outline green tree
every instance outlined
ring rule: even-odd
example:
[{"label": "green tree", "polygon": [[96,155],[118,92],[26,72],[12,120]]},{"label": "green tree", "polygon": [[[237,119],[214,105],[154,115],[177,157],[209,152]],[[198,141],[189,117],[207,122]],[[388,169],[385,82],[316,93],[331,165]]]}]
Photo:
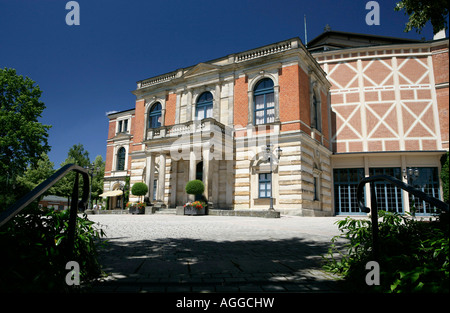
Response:
[{"label": "green tree", "polygon": [[91,195],[92,201],[94,201],[98,202],[99,196],[99,195],[103,193],[103,184],[105,167],[105,163],[103,160],[101,155],[98,155],[95,159],[93,165],[94,169],[93,170],[93,176],[91,184],[92,184]]},{"label": "green tree", "polygon": [[90,166],[89,152],[85,150],[83,145],[81,143],[74,145],[69,149],[68,156],[73,158],[76,164],[82,167],[86,167]]},{"label": "green tree", "polygon": [[51,150],[48,141],[48,131],[51,126],[42,124],[38,120],[45,108],[45,104],[39,100],[42,92],[37,84],[29,78],[17,75],[15,69],[0,69],[0,179],[0,203],[4,208],[13,203],[18,197],[10,191],[16,186],[16,178],[24,173],[29,165],[36,166],[40,158],[42,153],[46,153]]},{"label": "green tree", "polygon": [[[74,177],[75,179],[74,173],[69,173],[60,179],[54,186],[56,195],[60,196],[67,197],[69,205],[71,202],[70,200],[72,195],[74,182]],[[62,167],[68,164],[75,164],[75,160],[71,157],[67,157],[65,161],[61,163],[60,167]]]},{"label": "green tree", "polygon": [[[61,167],[68,164],[74,164],[78,165],[82,167],[88,167],[90,164],[89,156],[89,152],[85,150],[83,144],[76,144],[71,147],[68,152],[68,156],[65,161],[61,163]],[[65,176],[57,183],[55,188],[57,195],[67,197],[68,199],[68,203],[70,203],[70,199],[72,195],[75,178],[76,173],[72,172]],[[83,180],[79,180],[79,197],[82,193]]]},{"label": "green tree", "polygon": [[141,182],[137,182],[139,183],[136,183],[132,186],[131,191],[132,194],[138,196],[139,198],[139,199],[143,196],[145,196],[148,191],[148,187],[145,183]]},{"label": "green tree", "polygon": [[[46,153],[41,153],[41,159],[38,161],[36,166],[29,165],[27,169],[23,175],[17,177],[17,181],[18,185],[22,187],[24,193],[28,192],[35,188],[44,181],[52,175],[55,171],[53,161],[52,163]],[[54,187],[51,187],[45,194],[51,194],[55,192]]]},{"label": "green tree", "polygon": [[406,15],[409,15],[409,20],[406,24],[404,32],[410,32],[414,27],[419,34],[427,22],[430,21],[433,27],[433,33],[435,34],[444,28],[448,29],[449,0],[435,0],[431,1],[419,0],[402,0],[396,4],[395,10],[398,11],[404,10]]}]

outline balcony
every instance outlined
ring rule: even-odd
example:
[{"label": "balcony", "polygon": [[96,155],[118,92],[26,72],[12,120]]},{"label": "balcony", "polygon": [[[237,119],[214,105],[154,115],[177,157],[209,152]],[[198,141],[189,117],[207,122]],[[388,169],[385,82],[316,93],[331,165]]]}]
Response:
[{"label": "balcony", "polygon": [[147,129],[146,136],[147,141],[153,140],[164,139],[176,139],[183,136],[199,135],[203,138],[213,138],[211,137],[221,138],[224,136],[232,136],[232,128],[227,127],[213,118],[204,118],[206,119],[191,121],[184,123],[174,125],[164,126],[156,128]]}]

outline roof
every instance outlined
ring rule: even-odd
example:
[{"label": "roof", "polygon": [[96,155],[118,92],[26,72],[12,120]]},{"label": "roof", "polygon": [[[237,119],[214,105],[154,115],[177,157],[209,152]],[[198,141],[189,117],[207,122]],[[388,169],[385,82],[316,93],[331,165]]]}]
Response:
[{"label": "roof", "polygon": [[67,199],[68,198],[54,195],[47,195],[42,198],[41,201],[54,202],[66,202],[67,204]]},{"label": "roof", "polygon": [[335,50],[349,48],[369,46],[393,44],[418,43],[422,41],[417,40],[402,38],[383,36],[356,33],[337,31],[330,31],[332,30],[324,32],[310,41],[307,46],[307,49],[311,52],[330,50]]},{"label": "roof", "polygon": [[132,109],[128,109],[120,111],[115,111],[107,113],[107,117],[110,119],[111,119],[116,117],[118,117],[113,115],[118,115],[122,114],[126,112],[128,112],[133,113],[130,111],[133,111],[136,109],[134,108],[130,108]]}]

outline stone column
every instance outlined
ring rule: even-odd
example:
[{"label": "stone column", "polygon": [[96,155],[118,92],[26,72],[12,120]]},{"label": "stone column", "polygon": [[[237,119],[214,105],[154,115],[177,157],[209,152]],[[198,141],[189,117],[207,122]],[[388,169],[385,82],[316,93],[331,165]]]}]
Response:
[{"label": "stone column", "polygon": [[147,182],[146,181],[149,190],[148,192],[148,196],[151,203],[153,203],[153,198],[154,188],[153,190],[155,171],[155,156],[154,154],[150,154],[147,158],[146,162],[147,164],[146,174]]},{"label": "stone column", "polygon": [[280,87],[278,86],[274,86],[274,110],[275,116],[274,121],[276,122],[280,122],[279,102],[279,91]]},{"label": "stone column", "polygon": [[254,95],[253,90],[249,91],[248,92],[248,125],[253,125],[254,121],[254,105],[253,101]]},{"label": "stone column", "polygon": [[176,93],[176,105],[175,120],[175,124],[179,124],[180,123],[181,103],[182,91]]},{"label": "stone column", "polygon": [[158,191],[157,200],[163,202],[164,202],[165,186],[166,159],[166,155],[164,153],[160,155],[160,160],[159,175],[158,180],[159,178],[158,185]]},{"label": "stone column", "polygon": [[172,159],[171,170],[171,192],[169,202],[169,207],[176,207],[176,203],[177,185],[177,177],[178,165],[178,161],[176,161]]},{"label": "stone column", "polygon": [[203,182],[205,186],[204,196],[205,196],[208,201],[211,201],[211,186],[210,181],[212,176],[210,170],[211,169],[210,164],[211,164],[210,157],[210,152],[209,145],[207,145],[203,147],[202,155],[203,161]]},{"label": "stone column", "polygon": [[[189,181],[194,180],[195,180],[196,172],[196,157],[194,151],[190,151],[189,162],[189,174],[188,179]],[[189,201],[193,201],[195,200],[195,196],[193,195],[188,195],[188,199]]]},{"label": "stone column", "polygon": [[212,164],[210,166],[211,173],[210,176],[211,176],[210,183],[211,194],[210,199],[209,201],[213,203],[214,208],[218,208],[217,206],[219,202],[219,160],[213,159],[212,161],[211,159]]},{"label": "stone column", "polygon": [[213,118],[218,121],[220,121],[220,111],[221,93],[221,87],[220,82],[216,85],[215,90],[215,95],[213,103]]},{"label": "stone column", "polygon": [[227,165],[226,184],[226,204],[227,208],[232,208],[233,204],[233,187],[234,183],[233,176],[233,160],[229,160],[225,161]]}]

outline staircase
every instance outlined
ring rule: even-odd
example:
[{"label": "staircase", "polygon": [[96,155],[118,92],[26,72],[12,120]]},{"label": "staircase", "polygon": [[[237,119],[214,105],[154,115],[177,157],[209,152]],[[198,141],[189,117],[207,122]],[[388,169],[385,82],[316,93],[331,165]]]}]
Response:
[{"label": "staircase", "polygon": [[156,210],[154,214],[161,214],[172,215],[176,215],[176,208],[161,208],[157,210]]}]

